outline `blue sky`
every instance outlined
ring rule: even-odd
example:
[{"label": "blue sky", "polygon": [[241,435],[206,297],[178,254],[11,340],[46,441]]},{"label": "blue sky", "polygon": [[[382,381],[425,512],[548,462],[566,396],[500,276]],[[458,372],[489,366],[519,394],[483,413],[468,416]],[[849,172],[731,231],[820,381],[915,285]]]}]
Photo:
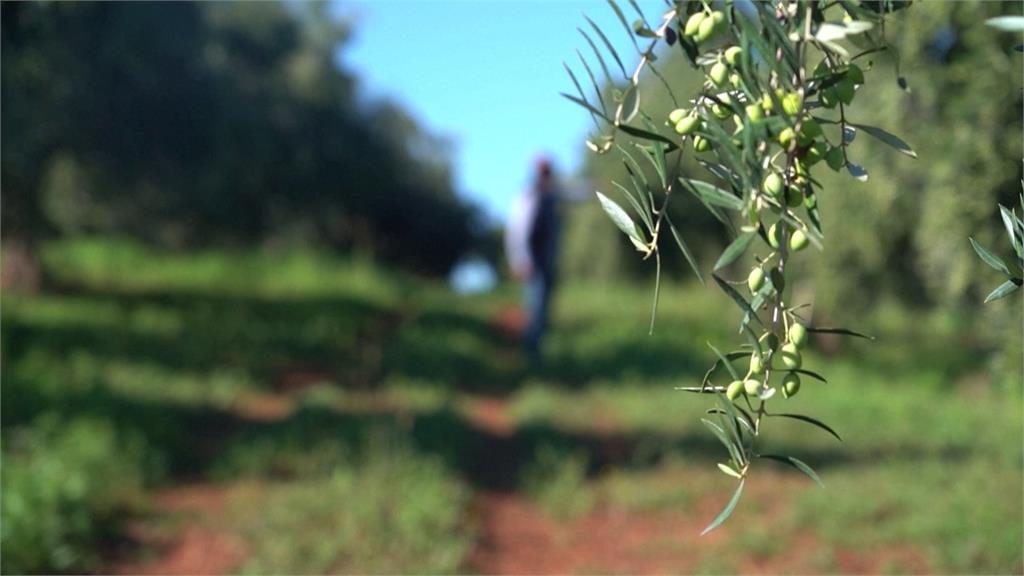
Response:
[{"label": "blue sky", "polygon": [[[454,161],[457,189],[480,204],[495,218],[504,218],[514,197],[524,188],[532,159],[540,152],[551,154],[563,174],[571,174],[578,166],[586,150],[582,143],[592,123],[585,111],[559,96],[558,92],[573,92],[572,83],[562,67],[563,60],[570,64],[582,81],[585,74],[575,53],[576,48],[588,56],[590,48],[575,28],[586,26],[583,12],[596,21],[608,35],[629,68],[636,58],[636,52],[607,2],[559,0],[458,1],[454,0],[349,2],[339,6],[340,12],[355,18],[355,38],[342,55],[345,65],[358,73],[366,96],[392,98],[411,111],[429,131],[449,137],[455,142]],[[649,20],[660,16],[663,2],[643,2]]]}]

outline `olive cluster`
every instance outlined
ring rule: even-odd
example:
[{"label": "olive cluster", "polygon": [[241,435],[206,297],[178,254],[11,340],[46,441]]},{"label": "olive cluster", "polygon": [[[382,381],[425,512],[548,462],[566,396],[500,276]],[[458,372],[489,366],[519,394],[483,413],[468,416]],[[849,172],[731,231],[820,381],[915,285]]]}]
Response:
[{"label": "olive cluster", "polygon": [[[784,264],[788,255],[804,250],[810,242],[809,230],[796,212],[803,206],[816,221],[817,200],[808,170],[822,160],[836,171],[846,164],[844,142],[831,146],[818,121],[810,115],[805,95],[816,96],[813,106],[828,109],[849,104],[864,81],[863,73],[855,64],[842,65],[842,74],[836,74],[837,64],[824,58],[810,77],[795,72],[785,88],[775,72],[758,76],[759,66],[747,58],[742,47],[719,38],[729,28],[725,13],[704,8],[686,18],[682,33],[696,44],[705,79],[701,93],[691,101],[692,107],[672,109],[667,122],[684,141],[690,138],[694,152],[716,154],[716,133],[729,135],[729,143],[739,150],[752,145],[756,157],[768,159],[754,169],[756,186],[744,195],[746,225],[743,232],[758,232],[771,250],[765,258],[759,260],[747,277],[747,286],[759,304],[772,303],[774,323],[761,334],[759,349],[753,350],[746,375],[726,386],[727,397],[735,402],[744,395],[768,398],[772,371],[784,374],[777,388],[787,399],[800,391],[801,350],[807,342],[808,330],[786,306]],[[721,130],[711,130],[708,123],[716,123]]]}]

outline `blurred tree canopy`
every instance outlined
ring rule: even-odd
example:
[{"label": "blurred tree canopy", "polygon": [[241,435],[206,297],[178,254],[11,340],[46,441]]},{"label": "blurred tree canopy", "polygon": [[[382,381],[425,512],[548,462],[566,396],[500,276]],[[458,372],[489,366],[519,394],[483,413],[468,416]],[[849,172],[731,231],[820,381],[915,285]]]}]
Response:
[{"label": "blurred tree canopy", "polygon": [[[869,182],[859,183],[844,172],[836,175],[822,163],[813,172],[825,187],[819,198],[829,256],[817,258],[808,274],[814,277],[816,297],[823,309],[840,316],[856,316],[885,296],[909,306],[978,307],[992,279],[969,245],[968,236],[975,235],[996,246],[1002,229],[996,204],[1015,205],[1021,186],[1022,88],[1020,70],[1022,55],[1012,50],[1020,38],[985,26],[986,18],[1019,13],[1019,2],[921,2],[912,9],[895,13],[887,24],[895,29],[886,35],[896,50],[872,54],[859,61],[873,79],[847,113],[854,122],[884,127],[906,140],[919,154],[915,161],[860,133],[850,148],[851,159],[869,170]],[[653,274],[653,265],[638,258],[593,200],[569,215],[565,269],[578,277],[601,278]],[[727,232],[692,196],[673,195],[671,216],[706,270],[729,240]],[[629,181],[620,154],[588,154],[585,169],[596,189],[619,198],[611,180]],[[704,76],[692,68],[680,50],[666,48],[656,66],[679,93],[691,93]],[[671,102],[659,79],[649,74],[640,86],[653,121],[660,126],[676,104]],[[706,175],[687,148],[683,153],[678,172]],[[662,252],[680,260],[666,267],[686,276],[689,272],[674,246],[666,246]],[[905,93],[897,85],[896,54],[911,91]],[[606,84],[606,95],[615,88]]]},{"label": "blurred tree canopy", "polygon": [[361,102],[355,77],[339,65],[338,54],[351,36],[350,26],[330,14],[328,3],[3,3],[2,8],[2,156],[4,237],[29,241],[56,233],[121,233],[171,247],[259,242],[309,242],[383,258],[425,273],[444,273],[471,245],[477,233],[477,211],[454,194],[448,143],[423,131],[411,116],[390,102]]}]

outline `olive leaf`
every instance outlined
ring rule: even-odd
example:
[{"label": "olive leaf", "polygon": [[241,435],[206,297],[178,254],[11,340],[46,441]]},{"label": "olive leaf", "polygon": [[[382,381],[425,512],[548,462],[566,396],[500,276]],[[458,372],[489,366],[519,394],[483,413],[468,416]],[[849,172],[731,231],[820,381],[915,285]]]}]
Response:
[{"label": "olive leaf", "polygon": [[849,125],[857,128],[879,140],[891,146],[901,152],[913,158],[917,158],[917,153],[904,141],[898,137],[880,128],[860,124],[850,123]]},{"label": "olive leaf", "polygon": [[820,487],[824,488],[824,485],[820,478],[812,468],[802,461],[794,457],[775,454],[759,454],[758,458],[765,458],[775,460],[791,466],[804,473],[817,483]]},{"label": "olive leaf", "polygon": [[988,251],[973,239],[971,236],[969,240],[976,253],[984,262],[994,269],[1003,273],[1008,276],[1010,275],[1010,271],[1002,259]]},{"label": "olive leaf", "polygon": [[616,226],[631,239],[642,244],[644,240],[640,232],[635,223],[619,205],[599,192],[596,192],[602,207],[605,212]]},{"label": "olive leaf", "polygon": [[738,485],[732,497],[723,510],[719,514],[701,533],[701,537],[721,525],[733,512],[740,498],[746,480],[741,480]]},{"label": "olive leaf", "polygon": [[1002,284],[994,290],[985,298],[984,303],[988,303],[995,300],[1002,298],[1014,292],[1022,285],[1022,278],[1012,278]]}]

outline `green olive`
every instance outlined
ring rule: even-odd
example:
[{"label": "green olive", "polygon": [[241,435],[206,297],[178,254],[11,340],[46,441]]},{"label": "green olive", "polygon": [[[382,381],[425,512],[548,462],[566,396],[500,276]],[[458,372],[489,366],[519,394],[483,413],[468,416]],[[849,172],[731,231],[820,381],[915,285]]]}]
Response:
[{"label": "green olive", "polygon": [[799,350],[793,342],[788,342],[780,348],[780,355],[783,366],[788,369],[799,369],[802,364],[802,358]]},{"label": "green olive", "polygon": [[747,283],[749,288],[752,293],[758,292],[763,285],[765,275],[763,269],[759,267],[754,267],[748,275]]},{"label": "green olive", "polygon": [[760,392],[762,387],[762,383],[758,380],[752,379],[747,379],[743,384],[745,392],[749,395],[756,395]]},{"label": "green olive", "polygon": [[842,149],[841,147],[832,147],[825,156],[826,164],[835,171],[839,171],[845,164],[845,161]]},{"label": "green olive", "polygon": [[817,206],[817,202],[816,195],[812,193],[808,193],[804,199],[804,203],[805,207],[809,210],[813,210]]},{"label": "green olive", "polygon": [[808,166],[812,166],[826,157],[829,150],[828,145],[823,142],[817,141],[808,149],[805,155],[805,161]]},{"label": "green olive", "polygon": [[792,128],[786,127],[779,133],[777,138],[780,145],[784,148],[788,149],[790,145],[795,139],[795,134]]},{"label": "green olive", "polygon": [[710,69],[708,75],[711,81],[717,86],[722,87],[727,81],[729,72],[728,67],[722,62],[716,62]]},{"label": "green olive", "polygon": [[695,131],[700,126],[701,120],[698,116],[692,115],[684,117],[675,124],[675,131],[681,135],[688,135]]},{"label": "green olive", "polygon": [[795,186],[789,186],[786,191],[786,202],[787,206],[792,208],[797,207],[801,204],[803,198],[801,190]]},{"label": "green olive", "polygon": [[791,372],[785,375],[782,380],[782,390],[784,398],[789,398],[797,394],[801,385],[800,377],[795,373]]},{"label": "green olive", "polygon": [[698,152],[702,152],[710,150],[711,146],[710,142],[705,138],[699,135],[693,137],[693,142],[694,150]]},{"label": "green olive", "polygon": [[788,332],[788,340],[795,345],[798,349],[803,348],[807,341],[808,335],[806,328],[801,324],[795,322],[790,325]]},{"label": "green olive", "polygon": [[749,368],[752,374],[759,374],[763,372],[764,368],[764,364],[761,356],[755,352],[751,356]]},{"label": "green olive", "polygon": [[782,229],[783,227],[778,223],[770,225],[772,226],[769,229],[767,234],[769,243],[773,248],[779,248],[781,244]]},{"label": "green olive", "polygon": [[757,123],[761,122],[764,118],[764,114],[762,108],[756,104],[752,104],[745,107],[746,114],[748,118],[751,123]]},{"label": "green olive", "polygon": [[690,16],[687,20],[684,29],[684,34],[688,36],[693,36],[697,34],[701,23],[707,18],[707,14],[702,11],[699,11]]},{"label": "green olive", "polygon": [[720,11],[716,11],[701,21],[694,39],[698,44],[709,40],[717,34],[721,27],[721,24],[724,20],[724,16]]},{"label": "green olive", "polygon": [[788,93],[782,99],[782,109],[787,115],[794,116],[800,113],[803,104],[801,96],[796,93]]},{"label": "green olive", "polygon": [[773,197],[778,197],[783,193],[784,185],[782,178],[776,172],[770,172],[764,179],[762,188],[765,193]]},{"label": "green olive", "polygon": [[732,87],[736,88],[740,88],[742,84],[742,80],[741,76],[737,73],[731,73],[729,77],[729,82]]},{"label": "green olive", "polygon": [[805,233],[801,230],[794,230],[791,234],[789,240],[789,248],[794,252],[802,251],[808,244],[808,239]]},{"label": "green olive", "polygon": [[735,401],[745,391],[744,382],[739,380],[735,380],[729,384],[726,391],[726,395],[729,400]]},{"label": "green olive", "polygon": [[720,119],[726,119],[733,113],[729,105],[731,100],[728,94],[720,94],[715,97],[723,104],[716,102],[712,103],[711,110],[713,115]]},{"label": "green olive", "polygon": [[683,118],[689,114],[688,110],[684,108],[677,108],[670,112],[668,117],[670,125],[675,125],[679,123]]},{"label": "green olive", "polygon": [[774,109],[774,103],[771,97],[768,93],[763,93],[761,100],[761,105],[764,110],[766,114],[771,114]]},{"label": "green olive", "polygon": [[731,66],[736,67],[740,62],[740,58],[742,55],[742,49],[738,46],[731,46],[725,50],[724,55],[725,61]]},{"label": "green olive", "polygon": [[782,292],[785,287],[785,278],[781,271],[775,268],[770,271],[769,276],[773,286],[777,292]]}]

